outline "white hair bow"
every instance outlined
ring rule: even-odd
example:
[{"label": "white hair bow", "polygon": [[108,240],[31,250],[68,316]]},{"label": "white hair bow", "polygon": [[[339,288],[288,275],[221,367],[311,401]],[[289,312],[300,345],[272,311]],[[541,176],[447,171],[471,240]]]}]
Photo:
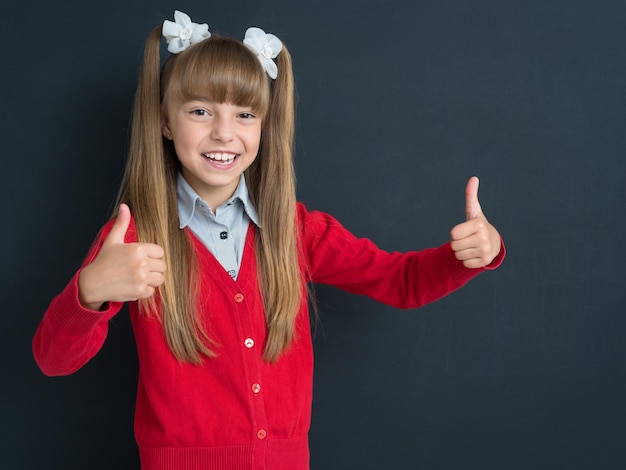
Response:
[{"label": "white hair bow", "polygon": [[265,33],[262,29],[255,27],[251,27],[245,32],[244,44],[254,52],[255,52],[268,75],[274,80],[277,76],[277,67],[273,60],[278,55],[282,49],[282,42],[274,35]]},{"label": "white hair bow", "polygon": [[211,36],[207,24],[201,24],[193,23],[188,15],[180,11],[176,10],[174,13],[175,22],[165,20],[162,28],[162,34],[166,39],[168,46],[168,51],[172,53],[177,54],[187,49],[191,45],[203,41]]}]

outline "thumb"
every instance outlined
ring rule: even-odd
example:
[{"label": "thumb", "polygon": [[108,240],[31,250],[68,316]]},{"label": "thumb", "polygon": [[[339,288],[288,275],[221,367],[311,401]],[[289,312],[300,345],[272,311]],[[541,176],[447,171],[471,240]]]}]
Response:
[{"label": "thumb", "polygon": [[479,179],[474,175],[468,182],[466,187],[465,196],[466,202],[465,206],[466,220],[470,220],[475,218],[482,214],[482,210],[479,202],[478,197]]},{"label": "thumb", "polygon": [[121,204],[119,208],[117,217],[110,232],[105,240],[105,244],[125,244],[125,235],[128,229],[130,223],[131,215],[129,207],[125,204]]}]

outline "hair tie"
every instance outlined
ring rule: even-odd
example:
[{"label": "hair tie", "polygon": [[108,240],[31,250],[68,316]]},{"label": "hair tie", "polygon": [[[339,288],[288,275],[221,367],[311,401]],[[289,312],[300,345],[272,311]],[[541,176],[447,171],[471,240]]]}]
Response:
[{"label": "hair tie", "polygon": [[279,54],[282,49],[282,43],[274,34],[267,34],[262,29],[255,27],[249,27],[245,34],[244,44],[256,54],[267,74],[274,80],[277,76],[277,67],[273,59]]},{"label": "hair tie", "polygon": [[[177,54],[187,49],[190,45],[195,44],[207,39],[211,36],[206,23],[200,24],[194,23],[188,15],[176,9],[174,15],[175,22],[164,20],[162,28],[162,35],[166,39],[169,53]],[[246,31],[243,43],[256,54],[266,73],[274,80],[277,76],[277,67],[273,59],[279,54],[282,49],[282,43],[274,34],[267,34],[262,29],[255,27],[251,27]]]},{"label": "hair tie", "polygon": [[185,50],[191,45],[203,41],[211,36],[206,23],[202,24],[193,23],[188,15],[180,11],[176,10],[174,13],[175,22],[165,20],[162,28],[162,34],[166,39],[168,46],[168,51],[174,54],[177,54]]}]

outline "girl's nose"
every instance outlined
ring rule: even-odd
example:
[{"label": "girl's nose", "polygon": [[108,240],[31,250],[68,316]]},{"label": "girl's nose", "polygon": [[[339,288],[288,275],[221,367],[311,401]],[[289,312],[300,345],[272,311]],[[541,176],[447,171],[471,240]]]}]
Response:
[{"label": "girl's nose", "polygon": [[234,135],[233,131],[232,124],[228,119],[220,118],[216,118],[213,123],[211,130],[211,138],[218,141],[228,141],[232,140]]}]

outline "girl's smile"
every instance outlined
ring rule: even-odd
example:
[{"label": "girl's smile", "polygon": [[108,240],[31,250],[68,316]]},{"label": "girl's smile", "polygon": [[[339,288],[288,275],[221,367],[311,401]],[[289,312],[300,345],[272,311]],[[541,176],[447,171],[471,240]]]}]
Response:
[{"label": "girl's smile", "polygon": [[228,165],[234,162],[238,155],[234,154],[224,153],[208,153],[203,155],[212,162],[219,165]]}]

